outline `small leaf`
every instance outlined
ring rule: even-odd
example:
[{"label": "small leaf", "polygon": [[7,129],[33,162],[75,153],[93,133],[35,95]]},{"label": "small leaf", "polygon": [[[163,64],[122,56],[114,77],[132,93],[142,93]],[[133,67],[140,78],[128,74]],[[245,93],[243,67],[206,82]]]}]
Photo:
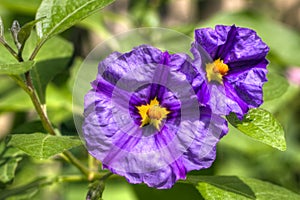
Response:
[{"label": "small leaf", "polygon": [[8,158],[6,162],[1,164],[0,167],[0,183],[3,184],[10,183],[8,182],[12,181],[15,175],[15,172],[18,165],[18,162],[23,159],[21,157],[18,157],[14,158]]},{"label": "small leaf", "polygon": [[65,150],[78,146],[82,145],[82,144],[81,140],[76,137],[70,136],[53,136],[48,134],[38,133],[35,133],[31,134],[18,134],[12,135],[12,137],[10,141],[10,144],[18,148],[33,157],[39,159],[46,159],[57,154],[61,153]]},{"label": "small leaf", "polygon": [[42,18],[29,22],[22,26],[17,35],[17,39],[21,46],[24,46],[31,33],[33,28],[37,22],[41,21],[44,18]]},{"label": "small leaf", "polygon": [[36,16],[36,20],[42,17],[46,17],[46,19],[37,24],[37,32],[39,37],[42,38],[42,42],[48,39],[54,35],[58,34],[64,31],[85,18],[94,13],[98,10],[108,5],[115,0],[64,0],[60,1],[52,0],[43,0],[38,10]]},{"label": "small leaf", "polygon": [[[206,200],[216,200],[231,199],[248,200],[254,198],[247,197],[240,192],[242,191],[237,191],[231,187],[230,180],[234,177],[230,177],[220,176],[216,177],[188,176],[187,181],[195,185],[198,190],[201,194]],[[270,183],[262,181],[256,179],[248,178],[235,177],[232,182],[232,185],[236,187],[238,183],[234,180],[240,180],[243,184],[248,186],[254,193],[255,199],[266,200],[284,200],[282,199],[296,200],[300,199],[300,195],[286,189]],[[224,182],[223,179],[230,181],[226,185],[226,187],[220,183]]]},{"label": "small leaf", "polygon": [[19,162],[20,161],[22,160],[22,155],[24,155],[24,153],[18,149],[10,146],[7,146],[3,139],[1,142],[0,140],[0,156],[1,154],[0,161],[0,185],[9,183],[13,180],[15,176],[15,172]]},{"label": "small leaf", "polygon": [[211,185],[212,186],[220,189],[221,190],[237,194],[240,196],[246,197],[248,199],[255,199],[256,197],[254,193],[250,187],[242,181],[239,177],[233,176],[188,176],[187,181],[193,184],[199,189],[200,185],[203,184]]},{"label": "small leaf", "polygon": [[33,68],[33,67],[35,64],[35,62],[33,61],[28,61],[24,62],[11,64],[0,64],[0,74],[16,75],[25,73],[26,72]]},{"label": "small leaf", "polygon": [[278,149],[282,151],[286,151],[286,144],[284,136],[284,132],[283,128],[280,123],[276,120],[272,114],[266,110],[257,108],[258,109],[250,109],[248,113],[244,117],[242,121],[239,120],[236,115],[232,113],[227,116],[227,120],[235,127],[243,133],[249,136],[254,139],[271,146]]},{"label": "small leaf", "polygon": [[270,71],[267,76],[268,80],[269,81],[265,83],[263,87],[264,101],[267,101],[275,99],[280,97],[288,90],[289,86],[288,81],[282,76],[274,72]]}]

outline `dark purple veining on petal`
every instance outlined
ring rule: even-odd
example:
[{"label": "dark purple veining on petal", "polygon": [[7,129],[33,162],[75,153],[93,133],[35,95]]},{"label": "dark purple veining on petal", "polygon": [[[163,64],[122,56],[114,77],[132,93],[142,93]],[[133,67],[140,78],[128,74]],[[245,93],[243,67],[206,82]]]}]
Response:
[{"label": "dark purple veining on petal", "polygon": [[[215,147],[220,138],[227,133],[227,125],[223,118],[213,115],[210,109],[199,103],[193,93],[196,88],[192,86],[197,78],[202,88],[206,88],[206,83],[193,66],[188,55],[182,54],[171,54],[147,45],[142,45],[126,53],[122,54],[117,52],[113,53],[100,63],[97,78],[92,83],[93,89],[88,92],[85,97],[85,105],[83,129],[83,133],[89,153],[102,162],[103,166],[115,173],[125,177],[131,183],[144,183],[151,187],[163,189],[172,187],[177,180],[185,178],[188,171],[207,168],[211,165],[215,158],[216,151]],[[136,107],[150,103],[156,97],[161,106],[171,111],[163,121],[159,130],[152,126],[141,127],[141,117]],[[206,98],[206,93],[201,94],[201,90],[197,90],[197,94]],[[213,119],[221,122],[210,125]]]},{"label": "dark purple veining on petal", "polygon": [[[205,69],[206,63],[199,59],[202,48],[206,50],[213,60],[220,59],[224,61],[224,63],[228,65],[229,69],[228,73],[223,76],[223,83],[224,87],[218,87],[220,88],[219,92],[221,93],[225,91],[227,99],[219,99],[227,104],[227,108],[223,109],[223,112],[217,112],[220,114],[226,115],[234,111],[238,116],[241,119],[244,114],[248,112],[249,108],[255,108],[260,106],[263,101],[262,89],[263,83],[267,81],[266,77],[267,71],[266,66],[269,64],[265,57],[270,49],[261,39],[254,30],[246,28],[231,26],[217,25],[215,29],[205,28],[195,30],[195,41],[192,46],[191,52],[193,53],[195,58],[193,64],[198,70],[203,77],[206,77],[206,73]],[[213,94],[206,85],[202,85],[202,79],[195,78],[193,84],[194,87],[199,99],[200,99],[213,107],[218,107],[218,105],[212,105],[212,102],[218,102],[217,99],[218,94]],[[210,98],[203,98],[202,94],[206,94]],[[213,82],[208,85],[214,84]]]}]

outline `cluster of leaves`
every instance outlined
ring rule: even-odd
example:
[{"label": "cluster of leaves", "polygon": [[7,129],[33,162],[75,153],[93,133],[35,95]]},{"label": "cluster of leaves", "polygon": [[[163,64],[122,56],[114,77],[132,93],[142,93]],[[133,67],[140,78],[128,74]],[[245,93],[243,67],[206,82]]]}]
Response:
[{"label": "cluster of leaves", "polygon": [[[0,142],[0,199],[28,199],[35,195],[39,189],[45,186],[60,182],[77,181],[92,182],[87,198],[92,199],[100,199],[104,188],[102,179],[108,177],[97,171],[97,162],[90,158],[87,168],[82,162],[86,160],[76,158],[67,150],[81,145],[79,138],[74,136],[67,136],[62,127],[55,129],[52,125],[60,125],[72,117],[72,102],[69,88],[65,87],[59,88],[51,82],[59,73],[63,73],[72,61],[73,47],[70,43],[57,35],[68,29],[79,22],[86,27],[92,19],[82,20],[109,4],[114,0],[65,0],[60,2],[53,0],[43,0],[37,10],[35,20],[20,27],[19,23],[15,21],[11,28],[12,37],[6,33],[1,18],[0,22],[0,48],[0,72],[4,87],[13,81],[3,77],[10,77],[20,88],[14,86],[10,88],[0,87],[1,94],[10,90],[9,95],[1,96],[0,110],[21,111],[35,110],[40,117],[40,121],[27,123],[16,129],[6,139]],[[198,199],[300,199],[299,195],[281,187],[255,179],[232,176],[215,176],[189,175],[186,181],[181,181],[199,190]],[[251,109],[241,122],[234,114],[227,116],[228,122],[238,130],[256,140],[282,151],[286,150],[286,145],[283,127],[268,110],[275,111],[267,105],[263,108]],[[267,42],[274,51],[270,53],[281,64],[300,64],[296,56],[284,53],[279,47],[293,48],[294,43],[300,39],[281,27],[272,27],[263,17],[253,16],[249,19],[250,13],[234,16],[222,16],[223,23],[230,23],[234,20],[237,25],[242,24],[253,28],[259,32],[268,27],[278,31],[278,35],[287,34],[295,41],[288,46],[278,43],[269,43],[267,36],[263,36]],[[22,159],[28,163],[28,157],[38,160],[59,161],[65,160],[79,169],[75,176],[61,176],[59,172],[49,177],[45,174],[39,176],[35,176],[26,183],[19,181],[15,175],[18,170]],[[268,76],[269,81],[264,88],[264,95],[265,101],[274,101],[283,95],[288,89],[289,85],[284,78],[271,70]],[[152,8],[146,15],[158,19]],[[206,24],[214,24],[221,19],[217,17]],[[137,6],[135,15],[139,17],[141,9]],[[255,24],[250,23],[258,19],[261,23]],[[49,116],[47,118],[46,105],[49,109]],[[71,85],[72,78],[67,82]],[[32,29],[36,25],[36,32]],[[74,62],[74,67],[78,64]],[[18,186],[18,181],[22,183]],[[143,6],[140,2],[138,5]]]}]

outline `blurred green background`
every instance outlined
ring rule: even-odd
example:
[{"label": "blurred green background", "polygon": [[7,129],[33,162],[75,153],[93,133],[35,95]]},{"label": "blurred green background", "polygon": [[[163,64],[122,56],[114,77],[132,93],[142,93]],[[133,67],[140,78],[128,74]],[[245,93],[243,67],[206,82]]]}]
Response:
[{"label": "blurred green background", "polygon": [[[41,52],[45,57],[65,54],[62,59],[56,60],[54,64],[58,66],[62,65],[47,90],[47,100],[49,116],[53,123],[66,135],[77,135],[73,120],[73,113],[78,111],[72,107],[72,91],[76,72],[86,55],[99,43],[119,33],[140,27],[163,27],[173,29],[192,37],[195,28],[206,27],[213,27],[217,24],[244,26],[254,29],[271,48],[268,58],[271,62],[268,68],[270,72],[268,76],[269,82],[264,86],[265,96],[265,102],[262,107],[272,112],[282,124],[286,132],[287,148],[286,152],[281,152],[251,139],[231,127],[227,136],[218,144],[217,159],[210,169],[189,173],[193,174],[224,175],[234,175],[257,178],[277,184],[299,193],[300,189],[300,64],[300,0],[294,0],[153,0],[118,0],[114,3],[61,34],[62,37],[69,41],[61,48],[48,47],[47,51]],[[15,133],[22,132],[27,128],[40,130],[41,127],[29,98],[8,78],[0,75],[0,138],[11,132]],[[120,200],[201,199],[200,194],[191,186],[178,183],[170,190],[155,190],[143,185],[130,185],[123,178],[113,177],[108,181],[104,194],[104,200]],[[12,187],[24,184],[32,180],[39,175],[46,175],[75,173],[77,169],[54,160],[45,162],[28,159],[22,160],[17,169],[17,176]],[[17,19],[22,24],[34,19],[36,10],[42,0],[0,0],[0,13],[7,32],[13,20]],[[50,187],[43,188],[34,199],[73,199],[84,199],[87,191],[87,183],[72,183],[56,184]],[[88,155],[82,146],[72,151],[84,161]],[[44,65],[52,66],[53,62]],[[174,45],[178,41],[174,40]]]}]

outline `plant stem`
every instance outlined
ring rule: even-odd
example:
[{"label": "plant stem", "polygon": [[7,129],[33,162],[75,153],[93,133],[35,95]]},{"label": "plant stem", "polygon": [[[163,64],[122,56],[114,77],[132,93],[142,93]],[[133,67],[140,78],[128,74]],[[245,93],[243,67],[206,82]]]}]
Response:
[{"label": "plant stem", "polygon": [[23,186],[18,187],[13,189],[6,190],[0,195],[0,199],[6,199],[7,197],[15,195],[24,193],[24,192],[29,190],[32,189],[37,188],[42,185],[48,185],[52,183],[44,177],[40,178],[38,178],[38,179],[31,182]]},{"label": "plant stem", "polygon": [[[47,115],[46,108],[46,106],[41,104],[39,99],[35,91],[34,86],[31,79],[30,72],[31,71],[29,71],[25,73],[26,86],[20,77],[15,75],[9,76],[14,80],[15,80],[18,85],[29,95],[34,106],[36,111],[38,114],[41,120],[43,126],[46,131],[52,135],[57,135]],[[64,151],[63,154],[67,160],[68,161],[80,170],[84,175],[88,177],[89,175],[89,169],[84,166],[76,157],[74,157],[72,153],[68,151]],[[39,43],[37,47],[34,50],[29,60],[33,60],[37,54],[44,42],[43,43]],[[19,54],[19,56],[16,52],[16,57],[19,62],[23,62],[24,61],[21,54]]]},{"label": "plant stem", "polygon": [[110,177],[110,176],[114,174],[111,172],[107,172],[107,173],[103,175],[100,179],[100,181],[104,181]]},{"label": "plant stem", "polygon": [[87,181],[86,177],[85,176],[77,175],[67,175],[63,176],[58,176],[56,179],[56,180],[58,183],[63,182],[76,182],[83,181]]},{"label": "plant stem", "polygon": [[33,51],[29,59],[31,61],[33,61],[36,56],[38,53],[40,49],[46,41],[45,40],[41,40],[37,45]]},{"label": "plant stem", "polygon": [[19,61],[19,57],[17,52],[12,49],[8,43],[1,37],[0,38],[0,43],[2,43],[7,50]]},{"label": "plant stem", "polygon": [[86,181],[87,180],[86,177],[75,175],[69,175],[65,176],[59,176],[52,179],[48,179],[45,177],[38,178],[38,179],[31,182],[25,185],[10,189],[3,191],[4,192],[0,194],[0,199],[5,199],[11,196],[13,196],[19,194],[23,194],[27,191],[34,189],[34,188],[39,189],[39,187],[41,187],[53,184],[53,183],[70,182]]},{"label": "plant stem", "polygon": [[[40,103],[38,98],[35,92],[28,87],[29,91],[28,93],[35,107],[35,108],[41,119],[43,126],[47,132],[48,131],[51,135],[56,135],[56,132],[55,132],[53,127],[46,114],[46,111],[45,111]],[[76,167],[86,176],[90,175],[89,174],[89,169],[84,166],[76,157],[74,157],[72,153],[68,151],[64,151],[63,154],[71,164],[72,164]]]},{"label": "plant stem", "polygon": [[26,81],[27,85],[25,85],[21,78],[19,76],[11,75],[10,77],[29,95],[34,106],[41,120],[42,124],[46,131],[50,133],[52,135],[56,135],[56,134],[52,125],[48,118],[45,110],[41,104],[35,92],[34,93],[34,88],[31,80],[29,72],[27,72],[25,73]]},{"label": "plant stem", "polygon": [[29,95],[39,116],[41,119],[43,126],[47,132],[48,132],[52,135],[56,135],[56,134],[52,125],[48,118],[46,111],[46,109],[40,102],[34,89],[34,87],[31,80],[30,73],[29,71],[25,73],[26,80],[27,86],[27,87],[29,91],[28,95]]},{"label": "plant stem", "polygon": [[100,176],[100,173],[98,173],[98,167],[99,165],[97,161],[94,157],[89,154],[88,157],[88,165],[89,171],[88,180],[92,181],[92,180],[96,179],[94,178]]},{"label": "plant stem", "polygon": [[76,157],[74,157],[72,153],[68,151],[64,151],[66,152],[63,152],[63,155],[67,158],[70,163],[71,163],[76,167],[87,177],[89,176],[89,169],[82,164]]}]

